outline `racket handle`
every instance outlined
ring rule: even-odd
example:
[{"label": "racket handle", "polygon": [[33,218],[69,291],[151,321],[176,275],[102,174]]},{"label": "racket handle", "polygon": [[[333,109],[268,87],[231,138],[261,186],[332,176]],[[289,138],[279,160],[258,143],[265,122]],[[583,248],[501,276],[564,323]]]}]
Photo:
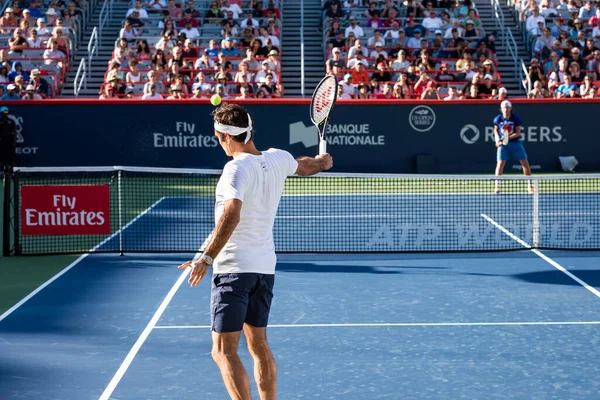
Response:
[{"label": "racket handle", "polygon": [[323,139],[320,139],[319,146],[319,155],[321,155],[327,153],[327,141]]}]

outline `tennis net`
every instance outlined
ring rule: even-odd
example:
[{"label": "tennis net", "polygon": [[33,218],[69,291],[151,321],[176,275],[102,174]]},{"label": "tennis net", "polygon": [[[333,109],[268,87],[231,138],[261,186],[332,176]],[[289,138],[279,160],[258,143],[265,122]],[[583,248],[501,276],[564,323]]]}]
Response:
[{"label": "tennis net", "polygon": [[[519,250],[529,246],[544,249],[600,249],[600,175],[533,176],[530,180],[521,176],[498,178],[490,176],[336,174],[320,174],[313,177],[288,177],[275,221],[273,233],[276,251],[284,253],[449,252]],[[10,180],[12,185],[6,196],[10,204],[4,230],[11,235],[7,245],[9,254],[27,255],[99,252],[194,252],[204,243],[214,227],[214,193],[221,171],[212,170],[119,167],[90,167],[86,168],[16,168]],[[494,193],[497,185],[501,193]]]}]

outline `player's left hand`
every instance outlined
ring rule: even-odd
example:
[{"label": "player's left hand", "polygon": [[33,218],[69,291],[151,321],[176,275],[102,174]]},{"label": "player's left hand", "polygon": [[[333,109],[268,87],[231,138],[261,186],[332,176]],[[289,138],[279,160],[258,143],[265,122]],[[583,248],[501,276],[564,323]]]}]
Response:
[{"label": "player's left hand", "polygon": [[501,141],[497,141],[499,142],[496,142],[496,146],[499,147],[501,147],[503,145]]},{"label": "player's left hand", "polygon": [[201,260],[195,261],[188,261],[182,264],[177,268],[181,269],[188,268],[193,268],[188,281],[191,287],[197,286],[206,274],[209,266]]}]

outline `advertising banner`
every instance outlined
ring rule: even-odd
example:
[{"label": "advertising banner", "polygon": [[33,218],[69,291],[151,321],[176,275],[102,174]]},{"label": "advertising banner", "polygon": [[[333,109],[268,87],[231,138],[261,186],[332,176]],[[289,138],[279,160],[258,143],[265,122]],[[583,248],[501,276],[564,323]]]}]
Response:
[{"label": "advertising banner", "polygon": [[110,196],[109,185],[49,185],[45,186],[31,185],[21,186],[20,194],[21,204],[21,235],[81,235],[110,234]]},{"label": "advertising banner", "polygon": [[[10,105],[10,116],[18,125],[17,163],[21,166],[103,166],[116,165],[161,167],[222,168],[227,159],[214,134],[210,112],[215,108],[208,103],[184,102],[84,102],[40,102],[35,105]],[[397,173],[493,173],[496,160],[496,149],[493,136],[493,118],[500,113],[498,102],[387,102],[379,101],[367,102],[341,101],[333,111],[328,128],[328,150],[334,158],[334,172]],[[584,116],[594,115],[598,102],[551,102],[541,103],[514,101],[514,110],[523,121],[522,136],[533,172],[560,172],[559,156],[574,156],[578,161],[577,172],[599,171],[600,167],[596,130]],[[318,154],[318,132],[309,119],[309,101],[275,102],[271,104],[252,102],[243,105],[252,113],[256,132],[256,144],[259,149],[275,147],[290,151],[295,156]],[[518,172],[520,164],[513,160],[507,165],[506,172]],[[576,114],[579,118],[566,118]]]}]

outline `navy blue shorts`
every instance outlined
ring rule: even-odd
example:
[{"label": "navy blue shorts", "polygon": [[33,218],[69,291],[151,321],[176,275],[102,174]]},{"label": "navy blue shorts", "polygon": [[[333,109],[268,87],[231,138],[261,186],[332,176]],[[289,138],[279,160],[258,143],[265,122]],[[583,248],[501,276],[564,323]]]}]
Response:
[{"label": "navy blue shorts", "polygon": [[242,331],[244,322],[254,327],[267,327],[273,294],[274,275],[251,273],[240,273],[238,274],[214,274],[212,278],[211,301],[211,329],[220,333]]}]

